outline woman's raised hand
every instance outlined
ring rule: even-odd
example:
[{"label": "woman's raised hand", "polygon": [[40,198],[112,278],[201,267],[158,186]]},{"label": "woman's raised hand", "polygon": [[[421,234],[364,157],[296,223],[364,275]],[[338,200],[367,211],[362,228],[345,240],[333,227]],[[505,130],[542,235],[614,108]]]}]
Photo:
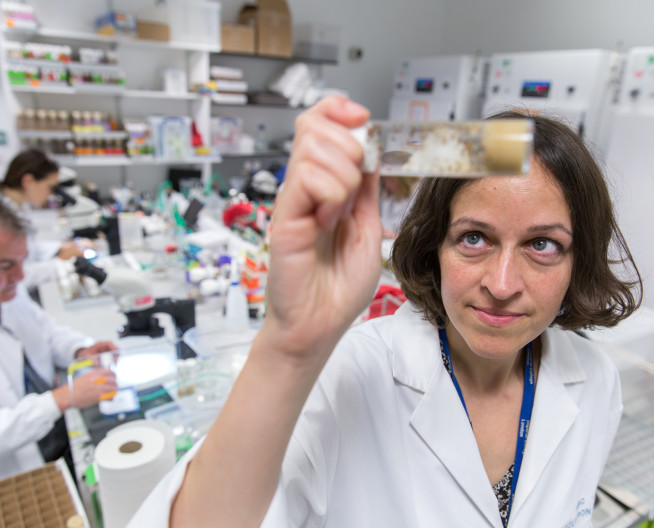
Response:
[{"label": "woman's raised hand", "polygon": [[267,302],[268,308],[264,327],[274,330],[289,355],[304,357],[319,349],[330,351],[343,333],[371,299],[378,281],[381,265],[380,249],[381,233],[378,200],[378,175],[362,174],[359,167],[363,156],[363,149],[348,130],[363,125],[370,116],[365,108],[343,97],[329,97],[303,113],[296,121],[295,139],[285,181],[275,205],[271,238],[271,266],[268,281]]}]

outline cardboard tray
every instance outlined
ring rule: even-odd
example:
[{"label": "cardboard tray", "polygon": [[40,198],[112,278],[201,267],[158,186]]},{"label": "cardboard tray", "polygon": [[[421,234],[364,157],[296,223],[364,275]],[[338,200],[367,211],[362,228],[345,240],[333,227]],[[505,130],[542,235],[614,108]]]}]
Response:
[{"label": "cardboard tray", "polygon": [[59,459],[34,470],[19,474],[0,481],[0,528],[89,528],[89,522],[71,476],[63,459]]}]

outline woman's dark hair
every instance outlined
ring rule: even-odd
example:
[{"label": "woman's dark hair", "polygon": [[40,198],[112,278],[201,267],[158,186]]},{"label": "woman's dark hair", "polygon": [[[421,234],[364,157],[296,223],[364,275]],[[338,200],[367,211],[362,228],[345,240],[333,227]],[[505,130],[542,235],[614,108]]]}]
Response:
[{"label": "woman's dark hair", "polygon": [[[553,323],[570,330],[585,328],[614,326],[639,308],[642,296],[642,282],[630,252],[616,222],[610,197],[602,171],[581,138],[567,126],[550,118],[513,112],[503,112],[490,119],[529,118],[534,121],[534,158],[561,187],[570,211],[573,230],[573,266],[570,284],[559,312]],[[392,267],[407,298],[422,309],[426,319],[436,325],[447,319],[441,296],[441,280],[438,250],[446,235],[450,219],[450,206],[457,193],[474,180],[466,179],[427,178],[421,182],[411,208],[405,217],[393,248],[391,259]]]},{"label": "woman's dark hair", "polygon": [[45,153],[37,149],[29,149],[20,153],[13,158],[7,170],[4,180],[0,183],[3,188],[22,189],[22,178],[27,174],[31,174],[36,181],[44,179],[49,175],[59,171],[59,165],[48,157]]}]

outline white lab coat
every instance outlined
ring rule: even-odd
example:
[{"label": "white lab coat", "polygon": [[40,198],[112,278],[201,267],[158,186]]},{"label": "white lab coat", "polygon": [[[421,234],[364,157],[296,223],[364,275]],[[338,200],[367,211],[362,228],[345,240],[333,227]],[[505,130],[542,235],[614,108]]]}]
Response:
[{"label": "white lab coat", "polygon": [[11,207],[28,226],[27,239],[27,244],[28,254],[23,264],[24,276],[23,285],[27,288],[37,286],[42,283],[57,279],[56,256],[63,241],[58,240],[47,240],[38,238],[32,222],[32,210],[29,204],[25,203],[21,205],[16,204],[14,201],[5,195],[0,195],[3,202]]},{"label": "white lab coat", "polygon": [[52,384],[54,380],[55,366],[66,368],[72,361],[75,351],[91,345],[94,340],[69,328],[59,325],[42,309],[30,299],[24,287],[19,286],[16,297],[12,301],[1,304],[0,356],[0,478],[36,468],[44,463],[36,442],[48,433],[61,413],[51,393],[25,395],[23,367],[23,348],[33,367],[44,380]]},{"label": "white lab coat", "polygon": [[[298,421],[284,461],[280,482],[262,527],[269,528],[314,527],[339,528],[365,528],[502,527],[496,498],[486,475],[472,430],[453,384],[442,362],[437,331],[406,303],[391,317],[376,319],[355,328],[345,336],[329,360]],[[543,349],[530,430],[508,527],[577,528],[590,525],[596,488],[620,420],[622,409],[618,372],[599,345],[569,332],[551,328],[543,334]],[[130,523],[129,528],[168,527],[168,508],[162,507],[175,497],[194,449],[156,488]]]}]

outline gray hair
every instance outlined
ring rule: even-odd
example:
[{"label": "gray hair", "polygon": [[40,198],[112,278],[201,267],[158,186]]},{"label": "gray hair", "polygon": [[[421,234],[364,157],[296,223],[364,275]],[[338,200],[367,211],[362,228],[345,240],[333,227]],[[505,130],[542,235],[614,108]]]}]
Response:
[{"label": "gray hair", "polygon": [[26,236],[28,232],[28,227],[23,219],[18,214],[13,207],[12,207],[4,200],[0,198],[0,228],[2,228],[17,236]]}]

